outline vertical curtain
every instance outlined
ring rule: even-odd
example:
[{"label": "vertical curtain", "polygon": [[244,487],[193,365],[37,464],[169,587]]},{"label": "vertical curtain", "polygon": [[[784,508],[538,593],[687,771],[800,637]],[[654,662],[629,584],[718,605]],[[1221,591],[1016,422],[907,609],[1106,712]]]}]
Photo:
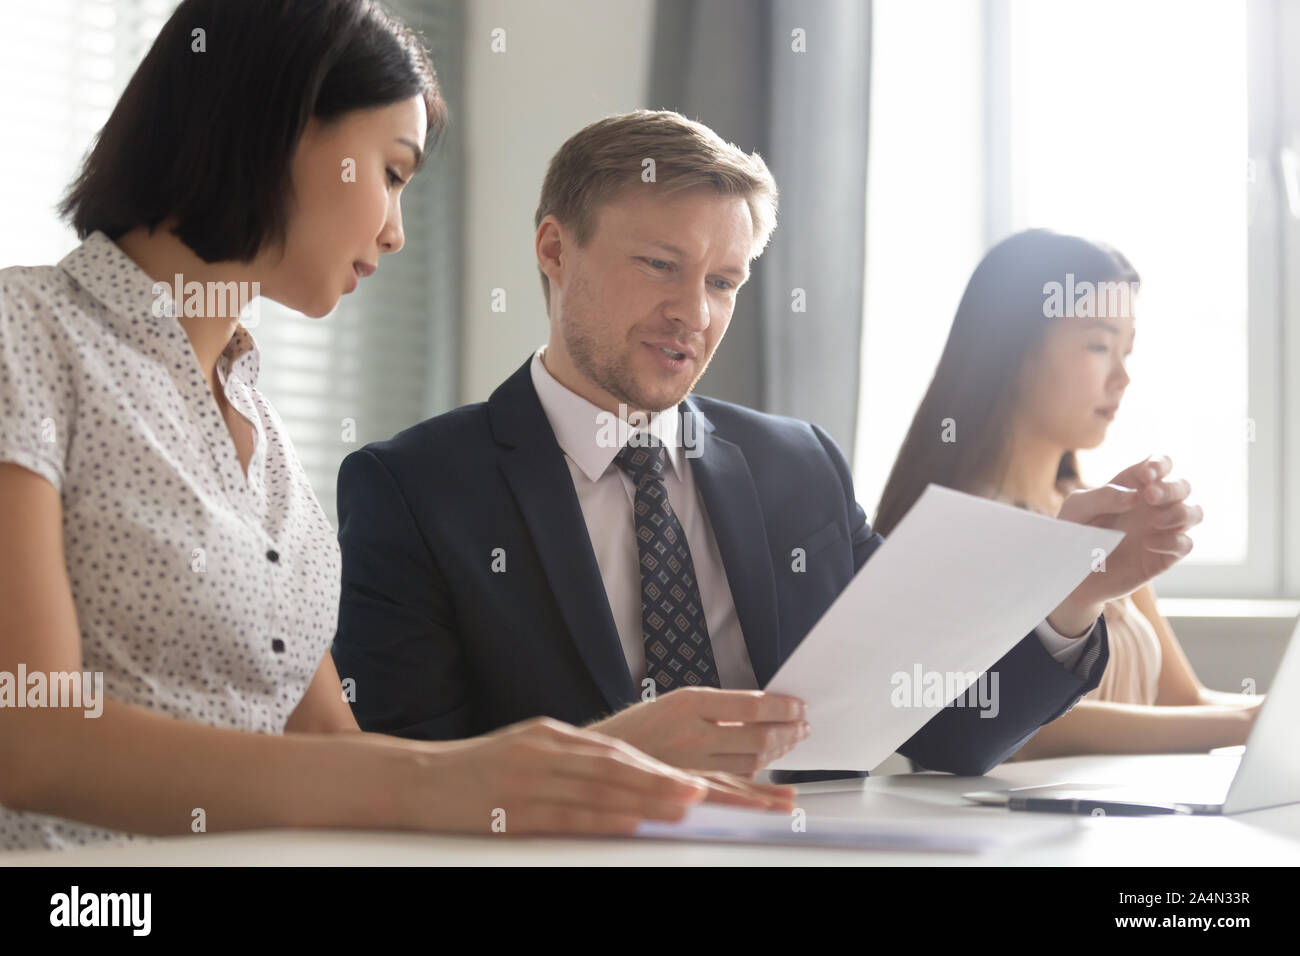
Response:
[{"label": "vertical curtain", "polygon": [[[421,171],[403,192],[404,249],[399,255],[383,257],[380,274],[345,299],[328,319],[312,319],[266,301],[250,327],[263,355],[259,385],[279,413],[326,514],[335,521],[335,481],[342,457],[369,441],[380,439],[455,404],[459,389],[464,156],[463,61],[465,22],[464,0],[387,0],[387,6],[421,35],[430,52],[452,115],[451,125]],[[54,208],[105,119],[179,0],[44,0],[39,4],[0,3],[0,81],[7,93],[0,101],[0,126],[10,149],[0,150],[0,206],[6,217],[0,244],[0,265],[53,263],[78,244],[72,230],[58,219]]]},{"label": "vertical curtain", "polygon": [[780,191],[779,225],[738,301],[731,325],[699,389],[701,393],[824,426],[852,461],[858,401],[865,250],[865,221],[871,4],[864,0],[658,0],[649,87],[651,108],[673,109],[703,123],[747,151],[758,150],[771,169]]}]

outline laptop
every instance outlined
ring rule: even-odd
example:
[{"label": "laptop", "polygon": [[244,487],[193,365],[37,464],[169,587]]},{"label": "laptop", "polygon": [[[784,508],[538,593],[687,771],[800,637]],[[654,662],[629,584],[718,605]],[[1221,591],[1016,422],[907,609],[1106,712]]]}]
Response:
[{"label": "laptop", "polygon": [[1233,814],[1300,802],[1300,756],[1292,737],[1300,725],[1300,622],[1291,637],[1270,690],[1258,713],[1242,754],[1235,754],[1242,748],[1227,748],[1192,761],[1183,779],[1175,774],[1155,785],[1089,784],[1067,783],[1004,790],[963,793],[964,798],[975,803],[1022,809],[1101,814],[1157,812],[1203,814]]}]

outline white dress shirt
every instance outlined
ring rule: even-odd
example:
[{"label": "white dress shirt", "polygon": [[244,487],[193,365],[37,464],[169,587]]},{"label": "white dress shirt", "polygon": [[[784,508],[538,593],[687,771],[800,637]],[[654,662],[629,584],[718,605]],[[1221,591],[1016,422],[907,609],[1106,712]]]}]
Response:
[{"label": "white dress shirt", "polygon": [[[638,689],[646,671],[641,606],[641,582],[633,508],[636,488],[631,478],[613,460],[634,429],[559,383],[544,366],[544,346],[535,353],[529,369],[541,404],[566,459],[631,676]],[[647,428],[666,448],[664,480],[670,502],[684,531],[695,568],[721,686],[730,689],[756,689],[758,685],[739,623],[727,575],[705,507],[696,489],[690,464],[681,447],[680,418],[676,409],[651,415]],[[1074,670],[1093,630],[1073,639],[1060,634],[1044,621],[1035,630],[1053,659]],[[617,443],[609,440],[612,424],[617,428]]]},{"label": "white dress shirt", "polygon": [[[557,382],[542,362],[543,347],[533,356],[531,373],[541,404],[566,458],[632,679],[639,689],[646,672],[641,603],[641,580],[633,507],[636,488],[630,476],[613,461],[634,429]],[[669,500],[686,536],[695,570],[710,641],[722,688],[754,690],[758,687],[718,546],[681,444],[680,417],[675,410],[651,416],[648,429],[664,445],[666,462],[663,477]],[[610,434],[610,425],[617,427],[617,443],[601,439]]]}]

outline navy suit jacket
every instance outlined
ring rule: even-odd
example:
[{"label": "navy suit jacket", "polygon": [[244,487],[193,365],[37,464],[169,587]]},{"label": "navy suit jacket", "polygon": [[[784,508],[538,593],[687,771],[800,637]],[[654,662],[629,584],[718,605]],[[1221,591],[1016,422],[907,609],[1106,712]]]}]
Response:
[{"label": "navy suit jacket", "polygon": [[[457,408],[351,453],[337,477],[343,588],[334,657],[341,678],[355,680],[353,710],[362,729],[415,738],[448,739],[477,735],[540,714],[581,725],[640,701],[639,687],[628,668],[568,467],[536,393],[527,362],[484,402]],[[834,441],[816,426],[693,395],[679,406],[700,446],[690,465],[716,538],[755,676],[762,688],[882,542],[853,496],[849,467]],[[1105,623],[1101,620],[1087,640],[1101,642],[1100,653],[1084,680],[1051,657],[1036,634],[1028,634],[991,668],[999,672],[1000,711],[990,719],[977,708],[948,706],[898,749],[924,768],[980,775],[1018,749],[1042,724],[1061,715],[1099,682],[1107,661]],[[804,548],[806,570],[792,570],[791,551]]]}]

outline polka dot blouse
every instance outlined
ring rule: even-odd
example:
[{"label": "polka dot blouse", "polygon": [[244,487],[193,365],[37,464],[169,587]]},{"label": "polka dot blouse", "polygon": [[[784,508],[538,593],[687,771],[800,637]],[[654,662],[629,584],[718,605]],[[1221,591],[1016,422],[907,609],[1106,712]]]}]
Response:
[{"label": "polka dot blouse", "polygon": [[[274,410],[256,388],[260,356],[250,333],[241,325],[218,362],[218,377],[232,406],[252,422],[257,433],[247,475],[183,328],[173,319],[154,316],[153,281],[104,234],[95,232],[56,266],[0,269],[0,458],[43,476],[61,493],[66,561],[79,624],[85,671],[103,673],[103,696],[197,723],[260,733],[281,733],[326,652],[336,629],[341,572],[337,541]],[[0,849],[13,850],[127,842],[132,835],[0,807]]]}]

